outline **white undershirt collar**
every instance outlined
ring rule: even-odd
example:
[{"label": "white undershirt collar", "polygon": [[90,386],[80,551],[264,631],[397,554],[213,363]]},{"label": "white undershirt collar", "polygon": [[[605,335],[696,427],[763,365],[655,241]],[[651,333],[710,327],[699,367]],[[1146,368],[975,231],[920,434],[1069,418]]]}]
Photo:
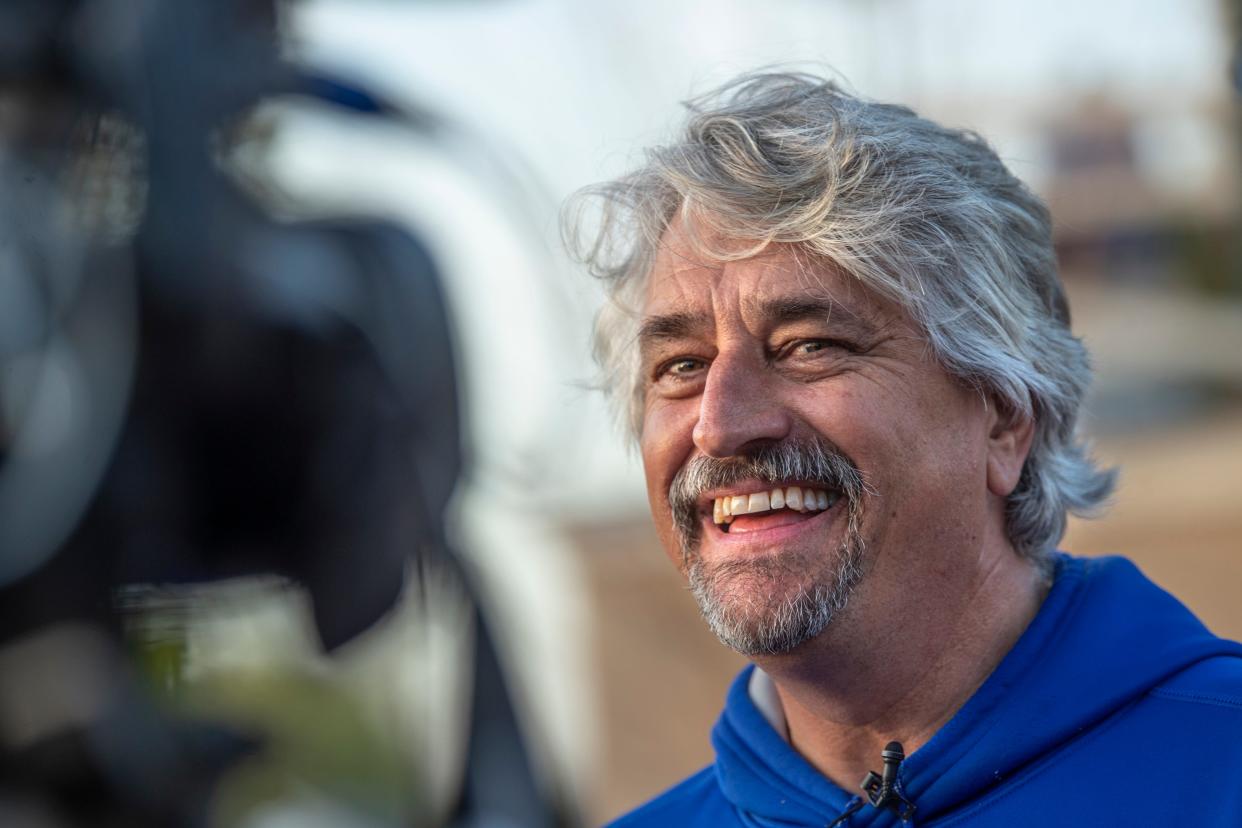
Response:
[{"label": "white undershirt collar", "polygon": [[788,734],[787,723],[782,703],[773,681],[766,673],[756,666],[752,671],[748,684],[748,693],[749,697],[764,718],[782,739],[788,742]]}]

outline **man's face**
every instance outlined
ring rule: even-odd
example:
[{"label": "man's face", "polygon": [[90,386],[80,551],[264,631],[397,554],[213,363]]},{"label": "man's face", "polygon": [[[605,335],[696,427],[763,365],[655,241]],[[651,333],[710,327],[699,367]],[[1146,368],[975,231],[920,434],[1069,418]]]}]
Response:
[{"label": "man's face", "polygon": [[773,246],[759,256],[734,262],[706,262],[685,244],[676,224],[668,231],[649,280],[640,336],[645,400],[641,449],[655,523],[667,552],[689,580],[706,618],[724,642],[749,655],[789,651],[819,634],[850,600],[850,613],[918,615],[917,604],[943,590],[964,589],[982,545],[1003,521],[1003,500],[988,490],[988,463],[997,417],[982,395],[951,378],[935,361],[924,336],[904,312],[825,264],[809,263],[787,246]]}]

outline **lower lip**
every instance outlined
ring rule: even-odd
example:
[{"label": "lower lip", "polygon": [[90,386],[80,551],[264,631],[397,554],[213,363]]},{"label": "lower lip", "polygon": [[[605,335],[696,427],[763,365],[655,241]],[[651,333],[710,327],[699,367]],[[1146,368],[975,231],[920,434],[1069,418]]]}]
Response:
[{"label": "lower lip", "polygon": [[[843,507],[839,502],[828,509],[805,518],[767,527],[756,528],[748,531],[739,531],[733,530],[727,533],[720,530],[719,526],[705,516],[703,538],[710,538],[712,542],[728,546],[755,544],[769,545],[795,539],[805,532],[814,531],[831,521]],[[795,517],[794,513],[786,513],[790,518]]]}]

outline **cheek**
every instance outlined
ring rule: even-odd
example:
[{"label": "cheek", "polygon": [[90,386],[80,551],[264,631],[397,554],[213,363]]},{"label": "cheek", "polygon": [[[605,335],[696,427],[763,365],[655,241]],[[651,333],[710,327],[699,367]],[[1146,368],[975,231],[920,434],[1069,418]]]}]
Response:
[{"label": "cheek", "polygon": [[693,429],[695,422],[695,408],[684,401],[655,401],[649,405],[644,416],[640,450],[643,462],[649,494],[664,496],[674,476],[690,456],[693,450]]},{"label": "cheek", "polygon": [[802,417],[811,427],[834,442],[863,469],[877,489],[915,511],[942,509],[955,499],[966,495],[965,488],[985,477],[986,441],[983,424],[975,412],[975,398],[945,382],[926,382],[914,375],[898,381],[835,388],[832,395],[816,394],[812,388],[796,403]]},{"label": "cheek", "polygon": [[947,548],[964,543],[980,533],[978,527],[986,512],[986,426],[973,412],[970,402],[951,392],[905,398],[886,408],[888,415],[877,409],[869,421],[885,432],[875,434],[875,445],[886,447],[882,456],[872,456],[877,477],[876,488],[883,492],[885,532],[897,537],[902,543],[915,543],[925,551],[942,546]]},{"label": "cheek", "polygon": [[696,418],[696,408],[680,402],[656,401],[648,407],[643,423],[643,435],[640,439],[640,447],[649,501],[657,530],[671,556],[677,541],[672,528],[672,518],[667,501],[668,491],[674,477],[693,454],[692,432]]},{"label": "cheek", "polygon": [[911,426],[915,418],[907,417],[908,401],[895,401],[877,387],[844,387],[832,389],[832,394],[817,393],[814,388],[801,395],[793,406],[802,420],[813,430],[833,443],[869,476],[877,473],[883,468],[900,468],[910,461],[907,452],[912,448],[907,436],[918,431]]},{"label": "cheek", "polygon": [[928,475],[942,479],[946,485],[955,484],[959,490],[979,481],[978,492],[959,491],[961,496],[982,494],[988,438],[986,420],[979,415],[978,398],[971,392],[953,387],[930,396],[926,405],[911,409],[919,414],[911,421],[902,424],[918,447],[918,454]]}]

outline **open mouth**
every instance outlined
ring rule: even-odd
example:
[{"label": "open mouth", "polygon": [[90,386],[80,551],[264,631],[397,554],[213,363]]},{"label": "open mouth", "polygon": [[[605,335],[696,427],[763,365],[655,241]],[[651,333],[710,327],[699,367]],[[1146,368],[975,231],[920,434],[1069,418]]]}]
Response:
[{"label": "open mouth", "polygon": [[840,499],[841,493],[833,489],[818,489],[800,486],[786,486],[753,492],[720,496],[712,500],[712,521],[723,533],[753,531],[798,521],[812,514],[830,509]]}]

